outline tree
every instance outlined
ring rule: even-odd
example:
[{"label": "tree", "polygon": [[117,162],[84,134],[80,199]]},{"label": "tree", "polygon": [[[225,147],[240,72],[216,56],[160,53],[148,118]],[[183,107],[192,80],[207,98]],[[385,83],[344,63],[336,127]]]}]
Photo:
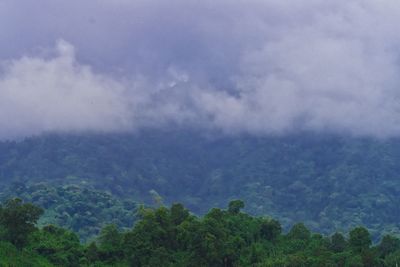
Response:
[{"label": "tree", "polygon": [[378,250],[381,257],[384,257],[389,254],[392,253],[400,248],[400,241],[399,239],[389,235],[385,235],[382,239],[380,244],[378,246]]},{"label": "tree", "polygon": [[238,214],[243,207],[244,209],[244,205],[245,206],[243,201],[241,200],[232,200],[234,201],[230,201],[228,207],[228,212],[232,214]]},{"label": "tree", "polygon": [[341,233],[336,232],[336,233],[331,236],[331,242],[330,249],[336,253],[341,252],[343,252],[346,246],[346,242],[347,243],[344,237]]},{"label": "tree", "polygon": [[99,238],[98,237],[99,243],[99,252],[103,259],[112,261],[117,259],[122,256],[123,251],[122,248],[122,236],[120,232],[119,231],[117,226],[113,224],[104,227],[101,231]]},{"label": "tree", "polygon": [[274,220],[275,219],[269,220],[266,219],[262,221],[260,227],[260,233],[261,237],[266,239],[270,241],[272,241],[274,240],[281,234],[282,228],[279,222],[280,221]]},{"label": "tree", "polygon": [[99,260],[99,250],[95,242],[91,242],[87,247],[85,251],[85,256],[88,262],[90,263],[94,263]]},{"label": "tree", "polygon": [[42,229],[31,234],[27,248],[32,251],[35,251],[46,258],[56,266],[79,266],[79,262],[81,257],[83,256],[82,249],[79,239],[75,233],[67,231],[67,230],[53,225],[49,225],[42,228]]},{"label": "tree", "polygon": [[357,227],[350,231],[349,236],[349,243],[352,249],[359,252],[369,248],[372,242],[371,239],[370,235],[367,229],[363,227]]},{"label": "tree", "polygon": [[170,209],[171,217],[171,221],[172,221],[174,225],[179,225],[189,217],[189,211],[186,209],[185,209],[183,205],[179,203],[176,203],[172,205]]},{"label": "tree", "polygon": [[44,212],[41,208],[34,205],[30,203],[24,203],[20,198],[17,198],[6,201],[4,205],[0,207],[0,224],[4,229],[4,238],[8,241],[12,243],[18,248],[22,248],[26,244],[29,235],[37,229],[35,225],[40,217]]},{"label": "tree", "polygon": [[292,239],[307,240],[309,240],[311,235],[311,232],[307,229],[303,223],[298,223],[293,226],[288,234],[288,237]]},{"label": "tree", "polygon": [[398,250],[386,256],[384,260],[385,266],[400,266],[400,250]]}]

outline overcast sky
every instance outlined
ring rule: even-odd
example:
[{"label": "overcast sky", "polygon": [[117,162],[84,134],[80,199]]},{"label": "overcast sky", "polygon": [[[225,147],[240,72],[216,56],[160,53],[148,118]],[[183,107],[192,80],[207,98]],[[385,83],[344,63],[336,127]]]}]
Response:
[{"label": "overcast sky", "polygon": [[395,0],[259,0],[90,0],[0,0],[0,139],[30,136],[48,132],[108,132],[131,131],[148,127],[160,128],[169,126],[192,127],[229,133],[246,133],[258,135],[285,134],[302,131],[338,133],[358,136],[397,137],[400,132],[400,3]]}]

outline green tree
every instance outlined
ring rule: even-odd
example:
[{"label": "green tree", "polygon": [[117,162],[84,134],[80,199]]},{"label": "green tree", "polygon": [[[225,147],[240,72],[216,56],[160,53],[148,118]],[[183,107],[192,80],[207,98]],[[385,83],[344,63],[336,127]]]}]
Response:
[{"label": "green tree", "polygon": [[84,253],[87,260],[89,264],[92,264],[100,260],[99,254],[99,250],[95,242],[91,242],[86,248]]},{"label": "green tree", "polygon": [[341,233],[336,232],[336,233],[331,236],[331,241],[330,248],[333,252],[338,253],[338,252],[342,252],[345,250],[347,242],[346,241],[344,237]]},{"label": "green tree", "polygon": [[237,214],[241,211],[240,210],[244,208],[244,202],[241,200],[233,200],[229,202],[228,208],[228,212],[232,214]]},{"label": "green tree", "polygon": [[291,239],[308,240],[310,239],[311,235],[311,234],[310,230],[306,228],[306,226],[302,223],[297,223],[292,227],[287,236]]},{"label": "green tree", "polygon": [[83,256],[82,247],[76,234],[65,229],[51,225],[46,226],[42,229],[34,232],[31,236],[29,244],[27,248],[32,251],[36,251],[40,255],[44,256],[46,258],[51,262],[57,266],[73,267],[78,266],[80,261]]},{"label": "green tree", "polygon": [[172,205],[170,209],[171,216],[171,220],[174,225],[178,225],[185,221],[189,216],[189,211],[186,209],[185,209],[183,205],[179,203],[176,203]]},{"label": "green tree", "polygon": [[41,208],[29,203],[24,203],[20,198],[17,198],[6,201],[0,208],[0,224],[4,230],[3,235],[4,238],[19,248],[22,248],[27,242],[29,235],[37,229],[35,225],[40,217],[44,212]]},{"label": "green tree", "polygon": [[260,229],[260,233],[261,237],[266,239],[270,241],[274,241],[281,233],[282,232],[282,228],[279,222],[279,221],[273,219],[271,220],[265,219],[261,222]]},{"label": "green tree", "polygon": [[369,248],[372,242],[371,239],[370,235],[367,229],[363,227],[357,227],[353,229],[352,229],[349,234],[349,244],[351,248],[358,252],[360,252]]},{"label": "green tree", "polygon": [[397,250],[400,249],[400,240],[397,238],[389,235],[385,235],[378,246],[378,250],[381,257],[384,257],[389,254],[392,253]]},{"label": "green tree", "polygon": [[122,257],[123,252],[122,245],[123,236],[119,231],[117,226],[113,224],[104,227],[101,231],[98,239],[99,243],[99,253],[102,259],[113,262],[113,261],[117,260]]},{"label": "green tree", "polygon": [[398,250],[394,252],[387,255],[384,259],[385,266],[392,267],[396,267],[400,266],[400,250]]}]

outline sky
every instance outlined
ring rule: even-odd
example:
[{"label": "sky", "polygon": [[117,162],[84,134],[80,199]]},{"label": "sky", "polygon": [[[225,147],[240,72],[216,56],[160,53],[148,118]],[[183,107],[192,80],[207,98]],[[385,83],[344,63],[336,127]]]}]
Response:
[{"label": "sky", "polygon": [[52,132],[68,133],[73,132],[127,132],[150,128],[177,127],[216,131],[225,134],[284,135],[300,132],[334,133],[383,138],[400,136],[400,32],[400,2],[393,0],[234,0],[78,0],[0,0],[0,139],[12,139]]}]

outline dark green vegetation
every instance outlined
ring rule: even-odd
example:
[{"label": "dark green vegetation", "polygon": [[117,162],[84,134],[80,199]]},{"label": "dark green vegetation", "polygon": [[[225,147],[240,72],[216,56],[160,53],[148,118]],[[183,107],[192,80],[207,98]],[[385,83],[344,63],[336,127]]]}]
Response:
[{"label": "dark green vegetation", "polygon": [[52,186],[47,183],[39,183],[28,186],[22,183],[15,183],[0,194],[0,200],[6,200],[16,196],[23,200],[45,208],[45,212],[39,221],[39,226],[54,224],[72,230],[77,233],[82,241],[87,241],[99,233],[102,227],[108,224],[114,224],[122,229],[131,228],[136,220],[136,216],[137,206],[135,202],[127,200],[123,201],[112,196],[111,194],[92,189],[84,185],[79,185]]},{"label": "dark green vegetation", "polygon": [[156,209],[143,207],[140,211],[140,219],[131,230],[120,231],[114,224],[104,227],[95,242],[85,245],[81,244],[76,234],[52,225],[36,228],[35,224],[43,212],[41,208],[28,203],[24,203],[19,199],[13,199],[5,202],[0,209],[0,266],[36,267],[36,266],[133,266],[210,267],[257,266],[286,267],[305,266],[309,267],[360,266],[372,267],[395,266],[400,262],[400,239],[386,235],[377,246],[372,246],[370,234],[367,229],[360,227],[352,229],[347,238],[338,232],[329,237],[312,233],[301,223],[296,224],[284,235],[279,221],[264,217],[254,217],[242,212],[245,203],[239,200],[231,201],[227,209],[212,208],[205,216],[200,218],[193,215],[180,204],[174,204],[169,208],[162,206]]},{"label": "dark green vegetation", "polygon": [[161,196],[167,204],[176,201],[183,203],[197,214],[203,214],[211,207],[221,207],[228,199],[243,198],[247,204],[246,211],[256,215],[269,214],[279,219],[286,230],[297,221],[303,221],[310,229],[327,234],[337,230],[345,231],[358,225],[365,225],[377,240],[381,233],[399,234],[400,208],[398,204],[400,192],[400,140],[385,141],[338,137],[323,137],[308,135],[285,137],[237,137],[218,139],[205,137],[189,132],[176,131],[172,132],[147,132],[135,135],[124,135],[48,136],[28,139],[17,142],[0,142],[0,181],[6,182],[17,181],[25,183],[45,182],[58,185],[75,183],[80,185],[84,183],[101,190],[108,190],[116,196],[152,204],[155,197]]}]

